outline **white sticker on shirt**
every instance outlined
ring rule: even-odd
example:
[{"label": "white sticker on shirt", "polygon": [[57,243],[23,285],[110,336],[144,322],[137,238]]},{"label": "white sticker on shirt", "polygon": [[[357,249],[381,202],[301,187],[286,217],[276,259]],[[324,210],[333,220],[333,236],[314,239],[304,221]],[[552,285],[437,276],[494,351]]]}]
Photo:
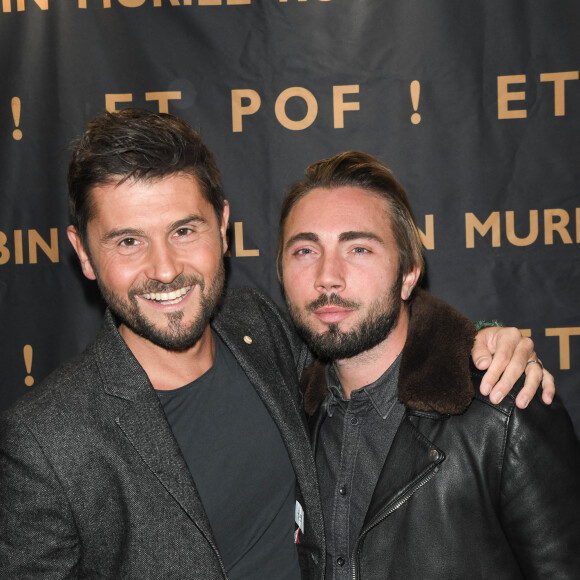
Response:
[{"label": "white sticker on shirt", "polygon": [[298,526],[300,530],[303,534],[304,532],[304,511],[301,505],[298,501],[296,501],[295,512],[295,522]]}]

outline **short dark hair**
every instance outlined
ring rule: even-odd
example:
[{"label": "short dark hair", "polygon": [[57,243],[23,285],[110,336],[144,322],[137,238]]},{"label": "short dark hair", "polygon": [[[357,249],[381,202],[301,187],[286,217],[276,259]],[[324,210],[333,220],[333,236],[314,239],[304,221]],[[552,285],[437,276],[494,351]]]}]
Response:
[{"label": "short dark hair", "polygon": [[121,183],[127,180],[155,180],[181,172],[189,174],[197,179],[202,195],[213,207],[219,222],[221,221],[224,204],[222,181],[213,153],[204,145],[199,134],[183,120],[170,114],[152,112],[142,109],[132,108],[113,113],[106,112],[89,122],[85,133],[73,144],[72,153],[68,168],[68,190],[71,224],[76,228],[85,248],[87,225],[93,214],[90,192],[92,187],[113,183]]},{"label": "short dark hair", "polygon": [[398,250],[400,275],[408,274],[414,267],[419,267],[422,276],[424,269],[423,249],[417,225],[405,191],[390,169],[375,157],[365,153],[354,151],[347,151],[330,158],[321,160],[308,166],[305,171],[306,179],[298,182],[291,187],[283,201],[280,215],[276,262],[279,280],[283,279],[282,263],[284,240],[284,226],[291,210],[298,201],[315,188],[335,188],[347,186],[359,187],[383,197],[390,208],[390,220]]}]

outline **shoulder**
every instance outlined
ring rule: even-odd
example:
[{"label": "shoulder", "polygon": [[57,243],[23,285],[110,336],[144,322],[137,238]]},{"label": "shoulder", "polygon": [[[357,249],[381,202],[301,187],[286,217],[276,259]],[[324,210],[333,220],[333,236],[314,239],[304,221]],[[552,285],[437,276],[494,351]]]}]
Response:
[{"label": "shoulder", "polygon": [[[447,452],[462,450],[468,456],[479,457],[478,465],[493,465],[501,472],[508,470],[526,469],[543,461],[556,461],[556,457],[578,457],[570,465],[580,463],[580,446],[574,432],[573,424],[561,400],[557,396],[552,405],[543,404],[540,392],[535,395],[526,409],[516,407],[515,400],[524,383],[525,376],[520,377],[513,389],[499,404],[492,403],[488,396],[481,395],[479,387],[483,373],[472,366],[470,372],[473,389],[473,398],[461,413],[446,413],[433,409],[419,409],[407,406],[407,415],[426,437],[430,438]],[[486,462],[492,458],[492,464]]]},{"label": "shoulder", "polygon": [[216,318],[219,319],[225,316],[245,317],[250,318],[267,315],[280,316],[282,311],[271,298],[262,291],[252,287],[242,286],[228,289]]},{"label": "shoulder", "polygon": [[285,313],[273,300],[260,290],[249,287],[237,287],[227,292],[218,312],[213,321],[215,329],[230,331],[234,329],[265,330],[282,332],[294,342],[296,338],[295,332]]},{"label": "shoulder", "polygon": [[286,313],[273,300],[260,290],[249,287],[239,287],[228,290],[218,312],[211,323],[213,327],[231,349],[235,343],[246,339],[246,334],[254,340],[258,337],[263,353],[291,354],[297,368],[301,370],[308,355],[306,348],[298,336]]},{"label": "shoulder", "polygon": [[460,391],[466,394],[457,400],[457,393],[450,389],[449,382],[439,381],[437,392],[438,399],[433,394],[429,400],[429,406],[425,405],[427,400],[424,396],[420,405],[413,401],[405,404],[408,416],[415,417],[422,422],[424,428],[428,430],[432,428],[442,429],[439,435],[456,443],[461,442],[466,445],[481,444],[486,440],[494,442],[492,446],[498,450],[506,444],[510,422],[515,412],[520,411],[515,404],[515,399],[524,382],[524,377],[520,378],[514,387],[513,392],[509,394],[498,404],[493,404],[489,397],[481,394],[479,388],[484,373],[478,370],[465,356],[466,366],[465,383],[469,385],[469,390],[465,387]]},{"label": "shoulder", "polygon": [[[40,432],[61,432],[70,431],[84,421],[95,421],[98,413],[106,406],[104,399],[106,395],[104,386],[111,376],[118,376],[120,371],[127,365],[127,349],[118,332],[111,316],[108,312],[96,337],[81,353],[56,369],[0,416],[2,428],[20,423]],[[131,378],[137,379],[134,368],[130,366]],[[125,377],[120,377],[119,382]]]},{"label": "shoulder", "polygon": [[18,417],[22,419],[31,418],[35,416],[55,416],[55,409],[68,406],[70,402],[79,396],[79,385],[86,386],[94,382],[94,377],[98,374],[98,370],[93,343],[85,351],[59,367],[51,373],[40,383],[15,402],[13,406],[2,413],[1,417],[2,423],[9,417]]},{"label": "shoulder", "polygon": [[524,373],[517,381],[512,389],[504,398],[501,402],[496,404],[492,403],[488,396],[482,395],[480,391],[480,384],[485,372],[478,369],[474,366],[473,361],[469,358],[469,370],[474,392],[474,397],[472,403],[482,405],[492,413],[498,413],[505,416],[511,416],[516,409],[515,400],[520,391],[523,387],[525,379]]},{"label": "shoulder", "polygon": [[59,445],[63,450],[77,448],[79,440],[86,440],[85,448],[89,449],[95,442],[95,438],[86,438],[78,428],[88,423],[87,418],[94,417],[99,413],[94,400],[99,397],[95,375],[98,371],[91,348],[54,371],[48,377],[18,400],[13,406],[0,414],[0,460],[4,461],[5,457],[18,457],[21,464],[34,464],[43,465],[49,456],[53,458]]},{"label": "shoulder", "polygon": [[540,388],[525,409],[518,408],[515,403],[516,398],[525,383],[525,374],[520,377],[508,395],[498,404],[493,403],[479,392],[479,386],[484,373],[471,365],[471,375],[475,393],[474,399],[465,414],[474,428],[481,430],[494,425],[502,430],[507,451],[514,451],[516,458],[525,447],[528,454],[538,456],[542,450],[551,449],[545,459],[553,452],[557,454],[572,452],[577,454],[580,461],[580,448],[571,419],[561,399],[557,395],[551,405],[547,405],[542,401]]}]

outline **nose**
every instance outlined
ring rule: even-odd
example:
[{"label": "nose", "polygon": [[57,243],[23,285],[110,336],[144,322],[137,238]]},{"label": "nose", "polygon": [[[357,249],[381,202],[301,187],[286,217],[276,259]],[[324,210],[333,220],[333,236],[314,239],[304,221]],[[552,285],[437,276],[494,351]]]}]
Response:
[{"label": "nose", "polygon": [[146,274],[149,279],[156,280],[163,283],[171,283],[183,270],[183,265],[177,254],[175,249],[169,244],[165,243],[157,243],[151,245],[147,256],[148,262],[146,270]]},{"label": "nose", "polygon": [[339,256],[335,253],[328,253],[324,252],[318,260],[315,283],[315,286],[318,292],[341,292],[345,287],[346,281],[345,276],[344,265]]}]

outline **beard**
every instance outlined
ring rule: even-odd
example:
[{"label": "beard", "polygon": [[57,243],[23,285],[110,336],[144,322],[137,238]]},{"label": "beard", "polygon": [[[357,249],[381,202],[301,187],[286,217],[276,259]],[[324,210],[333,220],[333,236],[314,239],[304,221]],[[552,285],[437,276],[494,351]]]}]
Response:
[{"label": "beard", "polygon": [[[120,322],[136,334],[157,345],[169,351],[183,351],[189,349],[198,342],[216,310],[224,289],[225,275],[224,260],[220,260],[219,269],[211,280],[206,292],[206,282],[202,277],[181,274],[169,284],[153,281],[140,287],[133,287],[129,290],[128,299],[123,298],[105,286],[97,273],[97,282],[101,293],[107,305]],[[200,294],[199,313],[191,323],[183,323],[184,311],[172,312],[165,315],[168,323],[167,328],[160,328],[147,319],[142,313],[136,296],[151,293],[170,292],[185,287],[195,285],[199,288]]]},{"label": "beard", "polygon": [[[378,298],[371,304],[365,317],[353,328],[347,331],[341,331],[338,323],[330,323],[325,331],[317,332],[308,325],[306,317],[298,308],[287,300],[289,314],[299,334],[316,356],[324,362],[328,362],[351,358],[373,348],[388,337],[399,320],[402,300],[400,296],[402,285],[402,279],[398,279],[386,294]],[[314,301],[305,306],[306,312],[312,312],[326,305],[334,305],[345,308],[356,309],[360,307],[360,303],[344,299],[333,293],[328,295],[324,294]]]}]

